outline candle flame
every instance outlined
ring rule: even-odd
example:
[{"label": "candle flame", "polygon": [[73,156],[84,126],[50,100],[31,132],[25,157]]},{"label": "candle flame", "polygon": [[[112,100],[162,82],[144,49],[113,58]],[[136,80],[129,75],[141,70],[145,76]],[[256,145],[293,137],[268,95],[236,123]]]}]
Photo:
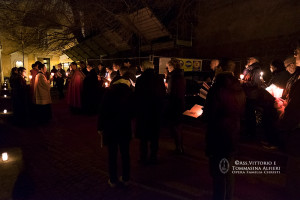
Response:
[{"label": "candle flame", "polygon": [[3,161],[7,161],[8,160],[8,156],[7,152],[3,152],[5,153],[2,153],[2,159]]}]

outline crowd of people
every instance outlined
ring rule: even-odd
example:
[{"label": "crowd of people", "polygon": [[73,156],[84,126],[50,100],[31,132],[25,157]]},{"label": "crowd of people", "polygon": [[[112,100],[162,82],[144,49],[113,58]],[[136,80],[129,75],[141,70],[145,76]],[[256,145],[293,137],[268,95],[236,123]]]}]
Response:
[{"label": "crowd of people", "polygon": [[[166,116],[171,134],[174,139],[174,151],[179,154],[184,153],[182,134],[182,114],[185,109],[186,81],[178,60],[172,58],[166,65],[165,78],[155,73],[153,62],[145,61],[140,68],[133,67],[128,59],[123,62],[115,61],[111,67],[105,67],[101,62],[95,69],[92,65],[81,62],[79,68],[76,62],[72,62],[69,69],[65,71],[60,64],[51,70],[51,75],[47,74],[47,69],[44,64],[37,62],[33,64],[30,77],[30,87],[25,84],[26,69],[22,67],[12,69],[10,80],[14,112],[15,123],[22,123],[29,110],[33,110],[36,119],[47,123],[51,118],[51,81],[58,92],[59,98],[64,99],[64,88],[67,88],[67,102],[72,113],[81,113],[82,111],[93,114],[98,114],[98,131],[103,143],[108,148],[109,178],[108,184],[114,188],[119,181],[127,186],[130,176],[130,155],[129,150],[132,134],[140,140],[140,163],[145,164],[152,164],[157,162],[157,154],[159,147],[159,135],[162,116]],[[234,160],[241,131],[240,123],[244,118],[246,136],[255,137],[258,110],[263,114],[262,122],[264,130],[266,147],[285,149],[290,156],[288,167],[295,171],[294,165],[299,166],[300,144],[300,109],[299,105],[300,83],[300,48],[295,49],[295,55],[283,61],[277,59],[270,62],[270,70],[273,76],[267,84],[263,79],[261,73],[261,66],[258,58],[250,57],[240,78],[234,74],[234,63],[229,61],[224,63],[217,59],[211,60],[211,70],[206,81],[211,87],[208,92],[204,109],[203,119],[207,121],[206,146],[206,154],[209,159],[210,170],[213,180],[214,199],[232,199],[233,177],[231,173],[224,174],[219,171],[219,162],[225,158],[230,163]],[[288,186],[292,195],[297,196],[295,192],[295,185],[300,187],[299,176],[288,176]],[[265,89],[272,84],[283,89],[282,97],[274,97]],[[118,149],[122,158],[122,176],[118,178],[117,173],[117,163]]]},{"label": "crowd of people", "polygon": [[[220,62],[216,59],[211,62],[211,69],[214,74],[212,78],[212,85],[208,92],[204,109],[204,117],[207,121],[206,146],[206,154],[209,159],[210,170],[213,181],[213,199],[233,199],[233,175],[230,168],[238,151],[238,142],[240,137],[241,129],[240,121],[245,121],[245,135],[251,138],[256,138],[257,113],[262,112],[262,125],[264,132],[265,138],[262,142],[267,149],[280,149],[286,152],[289,157],[287,167],[287,191],[291,199],[299,199],[299,193],[296,188],[300,188],[300,150],[299,146],[300,142],[300,56],[300,46],[295,51],[293,56],[287,58],[283,61],[279,60],[275,60],[270,63],[270,69],[272,76],[268,84],[263,80],[261,65],[258,58],[250,57],[244,70],[239,79],[233,76],[233,71],[226,65],[217,66]],[[277,90],[283,91],[282,95],[275,95],[267,90],[272,84],[276,86]],[[225,173],[220,170],[220,165],[225,158],[227,161],[229,172]]]}]

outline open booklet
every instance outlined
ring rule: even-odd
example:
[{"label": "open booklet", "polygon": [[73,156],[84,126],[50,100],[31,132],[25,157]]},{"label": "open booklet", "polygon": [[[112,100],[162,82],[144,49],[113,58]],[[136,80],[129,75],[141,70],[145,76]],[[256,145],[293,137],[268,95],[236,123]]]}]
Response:
[{"label": "open booklet", "polygon": [[182,114],[185,115],[192,117],[197,118],[202,115],[203,111],[203,106],[196,104],[189,110],[187,110]]}]

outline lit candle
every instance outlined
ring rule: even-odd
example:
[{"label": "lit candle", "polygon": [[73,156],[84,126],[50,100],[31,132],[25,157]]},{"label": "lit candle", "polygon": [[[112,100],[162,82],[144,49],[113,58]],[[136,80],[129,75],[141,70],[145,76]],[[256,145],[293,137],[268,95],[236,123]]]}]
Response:
[{"label": "lit candle", "polygon": [[110,82],[111,82],[111,78],[106,79]]},{"label": "lit candle", "polygon": [[241,81],[242,80],[244,79],[244,75],[242,73],[240,76]]},{"label": "lit candle", "polygon": [[4,83],[4,86],[6,86],[6,83]]},{"label": "lit candle", "polygon": [[164,79],[164,83],[166,83],[166,79]]},{"label": "lit candle", "polygon": [[5,108],[3,112],[4,113],[5,113],[6,115],[7,111]]},{"label": "lit candle", "polygon": [[5,153],[2,153],[2,159],[3,161],[7,161],[8,160],[8,156],[7,152],[3,152]]},{"label": "lit candle", "polygon": [[51,76],[54,76],[54,73],[51,73]]},{"label": "lit candle", "polygon": [[29,79],[32,79],[32,75],[29,75]]},{"label": "lit candle", "polygon": [[4,88],[4,90],[7,90],[7,88]]},{"label": "lit candle", "polygon": [[66,76],[70,75],[68,74],[70,73],[66,72]]},{"label": "lit candle", "polygon": [[260,72],[260,79],[263,79],[263,72]]},{"label": "lit candle", "polygon": [[6,96],[8,95],[4,95],[4,98],[8,97]]},{"label": "lit candle", "polygon": [[105,82],[105,87],[108,87],[108,82]]}]

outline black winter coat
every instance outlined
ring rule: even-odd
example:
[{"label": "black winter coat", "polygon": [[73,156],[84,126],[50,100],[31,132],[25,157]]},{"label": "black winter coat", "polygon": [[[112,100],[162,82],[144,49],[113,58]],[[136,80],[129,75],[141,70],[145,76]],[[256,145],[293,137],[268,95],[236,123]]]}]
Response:
[{"label": "black winter coat", "polygon": [[120,82],[116,82],[109,87],[104,95],[103,100],[101,104],[100,109],[98,120],[98,130],[103,131],[103,138],[104,144],[114,141],[126,140],[130,140],[132,134],[131,131],[131,120],[133,116],[133,96],[132,91],[129,86]]},{"label": "black winter coat", "polygon": [[277,85],[275,86],[282,88],[283,90],[286,86],[287,82],[291,76],[286,70],[282,70],[284,71],[279,71],[279,72],[277,71],[273,72],[272,75],[271,80],[270,80],[268,85],[270,86],[272,84]]},{"label": "black winter coat", "polygon": [[232,74],[226,73],[222,73],[216,76],[216,81],[210,89],[207,96],[206,103],[204,107],[204,113],[206,117],[208,124],[206,136],[206,155],[209,156],[224,156],[222,157],[230,156],[237,151],[237,144],[240,133],[240,121],[245,105],[245,95],[243,90],[239,82]]},{"label": "black winter coat", "polygon": [[158,134],[160,119],[162,111],[164,98],[166,91],[163,79],[162,77],[154,73],[154,69],[148,69],[136,80],[135,95],[136,104],[137,124],[137,131],[136,136],[139,138],[143,137],[150,138],[154,134]]},{"label": "black winter coat", "polygon": [[185,107],[185,102],[184,100],[186,88],[186,82],[183,73],[180,69],[174,69],[173,71],[169,73],[168,86],[168,87],[167,91],[168,95],[167,116],[171,121],[176,123],[180,121],[181,116],[184,111]]}]

